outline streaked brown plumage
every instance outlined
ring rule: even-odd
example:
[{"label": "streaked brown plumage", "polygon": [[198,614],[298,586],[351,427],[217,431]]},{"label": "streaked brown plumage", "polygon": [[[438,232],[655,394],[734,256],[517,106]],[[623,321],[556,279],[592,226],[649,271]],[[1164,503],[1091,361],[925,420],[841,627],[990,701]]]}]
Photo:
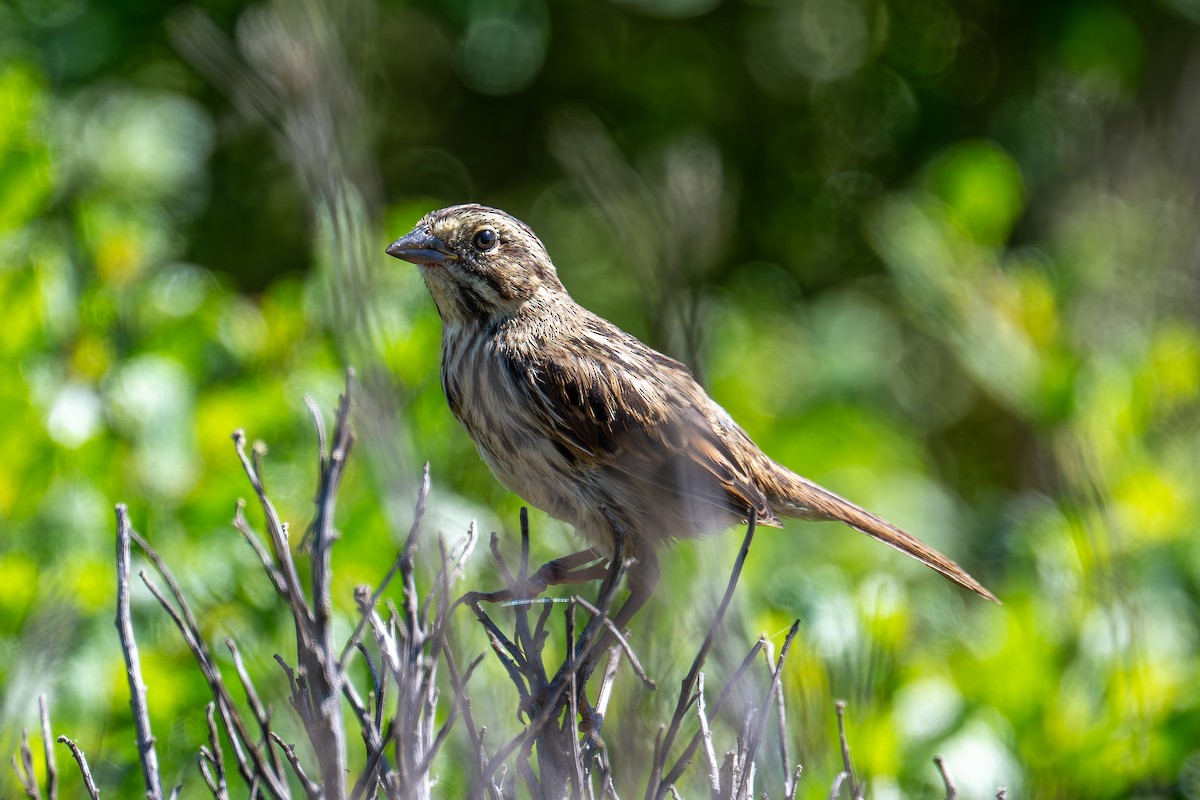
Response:
[{"label": "streaked brown plumage", "polygon": [[462,205],[431,212],[410,233],[388,246],[388,254],[417,264],[443,320],[442,383],[451,410],[473,438],[484,461],[503,484],[549,514],[573,525],[591,545],[610,553],[614,540],[606,507],[629,534],[626,546],[639,561],[628,577],[632,596],[617,619],[623,623],[641,606],[658,578],[657,549],[671,539],[696,537],[745,522],[753,509],[760,524],[779,527],[779,517],[840,521],[912,556],[962,586],[992,601],[997,598],[951,560],[899,528],[772,461],[702,389],[685,366],[661,354],[573,301],[563,286],[542,243],[528,226],[504,212],[478,205]]}]

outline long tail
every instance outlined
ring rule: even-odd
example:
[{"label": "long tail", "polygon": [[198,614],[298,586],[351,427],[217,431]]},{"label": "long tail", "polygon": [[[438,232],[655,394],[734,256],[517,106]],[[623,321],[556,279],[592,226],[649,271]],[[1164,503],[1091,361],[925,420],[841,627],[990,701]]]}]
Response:
[{"label": "long tail", "polygon": [[848,501],[816,484],[777,465],[770,481],[779,487],[780,491],[768,494],[769,504],[778,515],[807,519],[839,521],[915,558],[960,586],[998,604],[999,600],[986,588],[952,560],[907,532],[884,519]]}]

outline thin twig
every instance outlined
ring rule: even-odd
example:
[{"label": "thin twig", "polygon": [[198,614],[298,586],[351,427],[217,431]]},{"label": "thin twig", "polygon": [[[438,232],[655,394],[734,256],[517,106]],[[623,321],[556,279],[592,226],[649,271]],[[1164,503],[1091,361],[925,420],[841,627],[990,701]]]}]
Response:
[{"label": "thin twig", "polygon": [[709,770],[709,781],[711,794],[714,800],[720,797],[721,786],[720,779],[720,768],[717,762],[711,733],[705,707],[704,690],[705,675],[702,670],[697,677],[697,715],[704,748],[705,755]]},{"label": "thin twig", "polygon": [[[482,773],[487,767],[489,760],[484,743],[485,731],[479,729],[474,721],[470,698],[466,689],[466,682],[459,673],[455,659],[448,643],[443,642],[442,652],[454,697],[461,706],[464,723],[476,755],[476,763]],[[488,780],[484,787],[491,800],[500,800],[500,790],[494,781]],[[482,653],[468,666],[468,676],[487,654]]]},{"label": "thin twig", "polygon": [[260,749],[252,745],[253,739],[224,682],[220,671],[210,653],[194,616],[178,583],[162,558],[150,544],[135,531],[130,530],[132,537],[168,586],[178,606],[177,610],[142,569],[138,575],[175,623],[196,660],[207,682],[232,746],[239,773],[247,783],[254,783],[256,793],[258,782],[254,780],[255,773],[261,773],[267,782],[267,788],[273,796],[280,798],[290,797],[286,782],[281,782],[278,777],[263,760]]},{"label": "thin twig", "polygon": [[253,740],[225,685],[219,669],[211,656],[179,587],[159,555],[142,539],[139,544],[171,589],[180,607],[177,611],[143,569],[138,575],[152,594],[176,624],[205,677],[233,749],[239,772],[246,782],[258,785],[260,777],[265,780],[267,789],[276,798],[290,797],[287,787],[263,760],[261,750],[252,745]]},{"label": "thin twig", "polygon": [[854,773],[845,726],[844,716],[847,703],[843,700],[838,700],[835,704],[841,752],[843,761],[843,770],[849,782],[850,791],[852,800],[857,800],[860,795],[860,788]]},{"label": "thin twig", "polygon": [[[574,770],[575,794],[582,794],[588,784],[584,774],[583,755],[580,747],[578,730],[579,724],[579,688],[578,673],[574,671],[571,675],[568,697],[569,725],[564,725],[564,728],[569,728],[569,736]],[[575,610],[579,598],[572,598],[568,603],[566,614],[566,640],[568,648],[574,648]],[[522,560],[523,564],[527,564],[527,552],[523,547]],[[597,612],[593,612],[594,616],[598,616]]]},{"label": "thin twig", "polygon": [[[775,694],[777,709],[777,717],[779,744],[778,754],[779,753],[784,782],[784,797],[791,797],[794,793],[795,781],[788,751],[786,713],[785,692],[779,690]],[[774,681],[779,671],[774,662],[769,641],[764,641],[764,659]]]},{"label": "thin twig", "polygon": [[267,497],[260,475],[245,450],[245,432],[238,428],[232,435],[236,453],[258,499],[266,520],[267,537],[272,549],[275,564],[281,575],[286,588],[285,596],[294,617],[298,643],[298,647],[311,648],[309,627],[312,623],[312,614],[307,604],[288,544],[285,527],[274,506]]},{"label": "thin twig", "polygon": [[117,531],[117,607],[116,623],[126,666],[126,675],[131,694],[130,701],[136,729],[136,740],[146,793],[149,800],[162,800],[163,796],[154,737],[151,731],[146,694],[146,689],[141,670],[140,659],[133,629],[130,610],[130,559],[131,529],[126,506],[119,503],[116,507]]},{"label": "thin twig", "polygon": [[218,778],[214,776],[209,766],[214,760],[212,753],[207,746],[201,745],[196,758],[197,767],[207,787],[215,800],[228,800],[228,795]]},{"label": "thin twig", "polygon": [[[271,732],[269,712],[259,698],[240,653],[232,637],[226,637],[225,643],[232,656],[235,668],[252,712],[259,725],[262,738],[264,742],[268,739]],[[267,751],[271,758],[273,770],[278,776],[283,774],[282,766],[275,751],[268,747]]]},{"label": "thin twig", "polygon": [[286,758],[306,794],[310,798],[318,798],[323,797],[323,792],[321,787],[310,779],[301,764],[293,746],[289,744],[273,731],[267,731],[269,738],[283,751]]},{"label": "thin twig", "polygon": [[829,795],[829,800],[837,800],[840,794],[841,788],[843,784],[850,776],[849,772],[842,771],[834,778]]},{"label": "thin twig", "polygon": [[227,800],[227,780],[222,749],[220,743],[219,734],[214,716],[215,702],[208,702],[205,707],[205,715],[209,738],[210,749],[209,753],[213,764],[216,769],[216,775],[210,786],[214,796],[220,800]]},{"label": "thin twig", "polygon": [[799,782],[803,772],[803,768],[801,764],[797,764],[791,775],[789,792],[785,794],[785,800],[795,800],[799,786]]},{"label": "thin twig", "polygon": [[938,754],[933,760],[942,779],[945,787],[945,800],[956,800],[957,796],[957,789],[951,774],[943,756]]},{"label": "thin twig", "polygon": [[58,774],[53,749],[48,703],[46,693],[41,693],[38,698],[41,724],[41,731],[47,775],[46,784],[47,800],[57,800],[58,782]]},{"label": "thin twig", "polygon": [[632,668],[639,679],[651,690],[656,690],[656,683],[649,677],[627,639],[609,618],[600,614],[599,610],[584,598],[576,595],[571,598],[580,604],[594,617],[600,618],[627,657]]},{"label": "thin twig", "polygon": [[310,571],[312,597],[311,640],[298,650],[298,658],[306,673],[313,707],[318,717],[318,725],[307,730],[321,768],[321,779],[328,794],[339,799],[345,796],[347,756],[341,704],[337,699],[347,682],[342,672],[341,658],[334,653],[332,617],[332,549],[336,536],[334,522],[337,493],[354,440],[349,417],[355,385],[355,370],[347,367],[346,384],[336,414],[333,439],[327,452],[323,446],[318,450],[319,473],[314,516],[310,525],[312,536]]},{"label": "thin twig", "polygon": [[33,800],[42,800],[33,765],[32,751],[29,744],[27,729],[22,727],[20,751],[20,763],[15,756],[11,760],[14,770],[17,774],[27,797]]},{"label": "thin twig", "polygon": [[244,514],[245,501],[239,498],[236,503],[235,513],[232,523],[234,527],[243,537],[251,547],[260,561],[266,574],[271,581],[277,593],[286,600],[288,596],[288,587],[282,574],[272,561],[270,556],[251,527]]},{"label": "thin twig", "polygon": [[[761,640],[756,642],[722,690],[713,706],[710,718],[715,719],[722,709],[727,699],[731,696],[733,690],[755,661],[763,645]],[[668,786],[676,783],[690,764],[694,753],[701,741],[701,733],[697,731],[671,769],[663,780]]]},{"label": "thin twig", "polygon": [[431,483],[428,462],[424,465],[421,485],[418,493],[413,522],[404,548],[399,552],[381,581],[372,593],[369,600],[361,611],[360,619],[351,636],[347,641],[339,658],[338,671],[344,676],[347,661],[350,653],[359,641],[367,623],[368,616],[375,608],[380,598],[397,572],[407,564],[411,565],[416,540],[426,509]]},{"label": "thin twig", "polygon": [[371,752],[367,764],[351,792],[351,800],[361,800],[369,789],[375,790],[379,779],[379,773],[386,763],[385,753],[387,746],[394,738],[396,723],[394,718],[387,726],[387,730],[382,733],[380,740],[381,746]]},{"label": "thin twig", "polygon": [[602,677],[595,707],[596,712],[601,718],[605,714],[615,683],[615,678],[619,663],[622,650],[619,646],[615,645],[609,649],[609,657]]},{"label": "thin twig", "polygon": [[68,746],[79,767],[82,776],[89,796],[93,800],[100,800],[100,794],[92,776],[89,766],[84,753],[78,746],[76,742],[65,736],[59,736],[57,741]]},{"label": "thin twig", "polygon": [[[780,686],[783,670],[783,666],[800,626],[800,622],[797,618],[793,623],[785,639],[775,666],[771,669],[772,679],[766,699],[758,713],[754,730],[745,748],[746,752],[745,759],[746,764],[752,763],[764,734],[770,710],[776,694],[781,692]],[[785,782],[789,776],[785,766]]]},{"label": "thin twig", "polygon": [[698,674],[715,640],[716,634],[722,622],[735,590],[756,529],[757,517],[752,508],[748,521],[747,529],[729,578],[725,592],[703,642],[693,661],[692,666],[682,682],[675,712],[664,737],[663,745],[652,765],[651,775],[645,794],[646,800],[658,800],[666,794],[667,784],[662,779],[664,766],[681,725],[691,704]]},{"label": "thin twig", "polygon": [[[601,602],[597,605],[602,616],[591,618],[580,637],[582,644],[572,657],[561,666],[540,702],[540,710],[524,731],[513,738],[494,755],[487,766],[476,779],[476,791],[481,782],[490,782],[493,774],[517,748],[522,747],[533,739],[558,707],[559,698],[569,685],[570,675],[590,663],[592,650],[600,638],[596,635],[602,628],[601,617],[606,616],[612,604],[620,580],[628,570],[630,562],[624,562],[615,557],[611,562],[609,575],[602,584]],[[623,552],[624,536],[617,536],[617,553]]]}]

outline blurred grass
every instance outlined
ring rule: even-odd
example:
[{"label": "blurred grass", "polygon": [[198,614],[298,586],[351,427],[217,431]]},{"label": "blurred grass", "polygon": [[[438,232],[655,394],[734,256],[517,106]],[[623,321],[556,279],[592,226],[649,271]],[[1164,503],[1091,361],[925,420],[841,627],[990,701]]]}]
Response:
[{"label": "blurred grass", "polygon": [[[203,18],[149,5],[27,2],[0,7],[0,579],[0,749],[13,753],[21,726],[33,727],[37,692],[49,692],[55,726],[85,746],[102,786],[132,792],[132,734],[112,620],[111,505],[119,500],[182,575],[213,639],[234,635],[264,683],[288,634],[253,560],[227,523],[246,488],[227,436],[237,426],[268,443],[268,489],[296,530],[310,514],[315,448],[303,394],[331,410],[348,360],[365,376],[358,449],[339,505],[336,589],[349,616],[353,585],[378,580],[405,527],[421,461],[433,464],[432,529],[453,538],[475,517],[484,529],[514,530],[519,502],[492,479],[447,411],[438,382],[439,321],[414,271],[386,261],[381,249],[431,207],[476,199],[512,210],[541,233],[577,300],[695,367],[715,397],[781,462],[901,522],[964,563],[1006,601],[1000,609],[972,602],[917,565],[842,528],[798,524],[759,536],[715,671],[732,667],[761,630],[777,638],[796,615],[804,624],[785,679],[807,796],[825,795],[838,763],[831,699],[849,699],[851,743],[878,796],[936,791],[931,755],[944,752],[965,793],[1113,798],[1140,793],[1198,797],[1200,633],[1197,629],[1200,343],[1196,314],[1197,14],[1187,2],[964,3],[819,0],[803,3],[461,1],[326,5],[312,0],[293,6],[220,3]],[[634,641],[662,686],[682,671],[679,649],[704,623],[737,542],[732,536],[678,547]],[[198,789],[191,758],[202,739],[202,687],[174,630],[142,592],[134,609],[168,781]],[[627,792],[641,780],[638,738],[652,735],[672,699],[625,685],[617,696],[622,735],[609,741]],[[476,679],[498,698],[477,713],[496,732],[509,728],[514,700],[490,663]],[[534,514],[539,559],[574,548],[565,527]],[[499,577],[480,556],[469,582],[493,589]],[[478,652],[484,642],[464,619],[462,649]]]}]

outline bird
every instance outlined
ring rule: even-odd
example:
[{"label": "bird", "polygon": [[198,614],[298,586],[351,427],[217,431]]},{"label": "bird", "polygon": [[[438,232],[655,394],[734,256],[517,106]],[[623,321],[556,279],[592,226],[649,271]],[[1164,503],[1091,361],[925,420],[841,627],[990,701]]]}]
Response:
[{"label": "bird", "polygon": [[473,203],[434,210],[386,248],[387,254],[416,265],[442,320],[441,383],[451,412],[464,427],[494,476],[507,488],[550,515],[573,526],[590,548],[551,562],[537,572],[541,584],[585,581],[603,575],[603,564],[579,567],[613,553],[619,532],[632,563],[625,580],[630,594],[613,621],[622,628],[650,597],[660,574],[659,554],[669,542],[708,535],[755,519],[758,525],[782,527],[782,518],[840,522],[906,553],[970,592],[997,603],[997,598],[955,562],[901,528],[771,460],[699,384],[685,365],[659,352],[571,299],[545,246],[529,226],[504,211]]}]

